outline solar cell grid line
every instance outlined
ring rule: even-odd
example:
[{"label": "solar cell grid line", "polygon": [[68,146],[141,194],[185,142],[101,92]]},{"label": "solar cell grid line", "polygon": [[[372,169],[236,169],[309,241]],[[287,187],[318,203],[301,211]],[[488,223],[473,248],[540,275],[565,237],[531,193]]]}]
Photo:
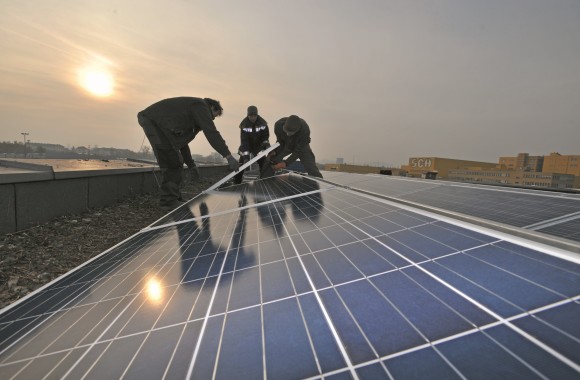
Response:
[{"label": "solar cell grid line", "polygon": [[580,219],[580,211],[574,212],[554,218],[540,222],[525,226],[526,229],[535,230],[549,227],[570,221],[577,219]]},{"label": "solar cell grid line", "polygon": [[[311,184],[292,184],[291,182],[301,181],[299,176],[287,176],[279,176],[266,180],[269,182],[275,181],[276,185],[267,195],[265,192],[264,180],[258,180],[251,183],[245,183],[221,188],[216,190],[208,191],[207,190],[188,201],[186,204],[173,211],[167,215],[152,223],[149,227],[167,225],[181,221],[185,221],[191,218],[190,212],[201,203],[206,203],[209,209],[214,215],[218,213],[226,213],[237,207],[237,202],[240,192],[244,193],[255,204],[273,201],[280,197],[285,197],[295,195],[299,195],[304,192],[310,191],[308,189]],[[321,187],[331,187],[324,183]],[[315,187],[310,190],[316,190]]]},{"label": "solar cell grid line", "polygon": [[[189,366],[186,377],[188,379],[192,378],[193,373],[200,350],[201,343],[205,337],[204,334],[206,330],[211,311],[217,292],[224,269],[224,267],[226,262],[225,257],[221,265],[211,297],[202,325],[201,329]],[[230,250],[231,245],[233,237],[233,234],[228,244],[228,247],[226,251],[226,256]],[[215,372],[215,366],[214,369]]]},{"label": "solar cell grid line", "polygon": [[[536,203],[534,206],[520,212],[509,212],[514,208],[515,202],[501,209],[495,206],[487,200],[487,204],[478,205],[478,201],[469,201],[469,199],[462,199],[458,203],[455,192],[452,197],[440,188],[429,191],[429,200],[412,200],[412,203],[423,204],[429,207],[433,207],[440,208],[443,213],[450,211],[482,218],[499,223],[504,223],[521,227],[543,220],[556,216],[566,215],[579,207],[579,196],[575,194],[567,194],[567,196],[555,195],[551,193],[545,194],[538,190],[528,191],[503,190],[495,188],[489,189],[489,193],[498,194],[503,194],[501,199],[507,195],[518,193],[523,194],[527,197],[535,202],[550,200],[551,203],[546,206],[539,207],[540,203]],[[390,196],[373,193],[393,200]],[[569,243],[561,242],[561,246],[569,246]],[[485,200],[485,196],[479,196],[477,199]],[[536,239],[542,240],[546,240],[538,235]],[[541,209],[543,214],[538,214],[537,209]],[[459,186],[446,186],[449,188],[455,187],[459,188]],[[401,198],[400,198],[404,203],[409,201]],[[577,238],[574,234],[569,236],[573,238]],[[444,200],[444,202],[435,201],[438,199]],[[542,230],[541,232],[551,232],[548,230]],[[553,236],[558,236],[558,234],[553,234]]]},{"label": "solar cell grid line", "polygon": [[[58,289],[67,289],[59,284],[66,281],[66,275],[63,275],[35,292],[31,298],[25,302],[18,302],[4,309],[6,313],[2,314],[2,319],[7,319],[15,314],[19,314],[12,323],[18,322],[22,318],[26,318],[29,313],[21,308],[27,308],[27,303],[32,303],[37,298],[43,297],[44,289],[52,285]],[[49,318],[57,312],[62,311],[66,311],[76,306],[76,302],[89,290],[86,286],[76,296],[57,308],[35,315],[35,321],[45,322]],[[129,241],[130,238],[103,252],[104,253],[90,260],[76,269],[85,267],[91,263],[101,259],[106,254],[113,254],[117,249],[122,251],[126,250],[123,243]],[[2,342],[0,354],[1,355],[18,341],[11,341],[11,336],[6,336],[2,333]],[[27,324],[21,328],[27,328],[27,333],[19,338],[24,338],[43,325],[30,326],[30,324]],[[41,305],[50,301],[54,296],[40,303]],[[128,248],[139,243],[133,242]],[[13,332],[13,335],[17,334],[20,330]],[[6,346],[9,342],[10,346]]]},{"label": "solar cell grid line", "polygon": [[485,235],[492,236],[507,242],[513,243],[520,246],[528,248],[575,263],[580,263],[579,255],[566,249],[562,249],[552,245],[540,243],[523,238],[513,234],[495,230],[484,226],[474,225],[468,221],[447,216],[434,213],[424,209],[418,209],[413,206],[402,204],[386,199],[380,198],[376,198],[372,195],[364,193],[359,193],[355,190],[344,189],[347,192],[352,192],[361,196],[376,199],[382,203],[389,204],[401,209],[410,211],[414,213],[420,212],[421,214],[431,218],[438,219],[450,224],[463,228],[466,224],[474,231],[481,231]]},{"label": "solar cell grid line", "polygon": [[[36,355],[42,355],[44,351],[50,347],[50,345],[47,345],[41,352]],[[17,350],[16,352],[6,358],[8,359],[14,354],[18,352]],[[66,328],[61,335],[61,336],[65,333],[67,332]],[[19,349],[26,348],[26,345],[25,345]],[[54,323],[58,322],[58,317],[57,320],[52,322]],[[163,258],[163,257],[159,259],[162,260]],[[58,337],[54,338],[57,339],[58,339]],[[97,303],[93,304],[96,305]],[[23,370],[25,368],[24,366]],[[127,305],[128,306],[131,304]],[[86,316],[86,313],[85,314]]]},{"label": "solar cell grid line", "polygon": [[[486,198],[485,194],[504,194],[493,203],[489,205],[482,204],[481,213],[486,214],[485,209],[492,205],[495,206],[495,212],[502,214],[502,210],[498,208],[503,199],[514,202],[514,197],[510,194],[519,194],[537,199],[536,197],[543,197],[551,199],[567,199],[569,203],[563,204],[564,209],[561,211],[552,211],[561,213],[569,210],[570,205],[569,201],[574,200],[578,200],[578,195],[570,194],[564,195],[543,192],[539,190],[513,189],[506,189],[481,185],[478,187],[455,183],[451,184],[447,183],[439,185],[437,188],[432,188],[427,184],[422,185],[418,182],[418,186],[421,191],[407,194],[391,193],[391,186],[389,182],[408,182],[409,180],[390,178],[384,178],[382,181],[375,182],[375,186],[370,185],[370,182],[364,181],[359,184],[358,183],[352,187],[373,191],[387,195],[409,199],[416,201],[429,201],[428,203],[439,207],[450,208],[456,210],[460,207],[468,209],[474,208],[473,214],[478,214],[476,205]],[[457,189],[453,194],[453,198],[450,198],[448,193],[450,189]],[[474,191],[478,192],[479,196],[468,195]],[[544,208],[542,212],[553,212],[548,208]],[[556,203],[550,205],[552,208],[559,203],[555,201]],[[513,218],[511,222],[518,221],[518,218]],[[389,186],[381,186],[388,182]],[[438,193],[440,201],[436,201]],[[496,218],[499,220],[504,220],[504,218]],[[422,190],[431,189],[427,192]],[[468,197],[462,199],[457,197]],[[442,199],[446,202],[441,203]]]},{"label": "solar cell grid line", "polygon": [[[383,297],[402,318],[407,321],[408,324],[412,326],[415,331],[428,343],[429,339],[404,315],[394,303],[390,301],[388,297],[383,294]],[[372,347],[372,345],[369,339],[364,332],[362,328],[359,325],[358,328],[363,336],[364,336],[368,344]],[[450,366],[460,377],[460,374],[455,367],[442,356],[435,348],[437,352]],[[383,364],[383,369],[389,377],[392,377],[387,368]],[[345,307],[346,303],[337,291],[337,295]],[[334,283],[332,280],[327,273],[324,273],[330,283]],[[376,357],[381,357],[373,347],[373,351]],[[357,268],[357,269],[362,277],[366,277],[364,273]],[[348,261],[356,268],[356,265],[345,256]],[[356,319],[349,310],[352,319],[356,320]],[[339,252],[341,247],[335,245],[335,249],[336,247]],[[321,264],[323,273],[325,271]],[[313,257],[317,262],[316,256]],[[379,292],[381,291],[375,287]],[[323,230],[320,231],[324,234]]]},{"label": "solar cell grid line", "polygon": [[[370,182],[376,185],[375,188],[386,189],[394,196],[400,196],[404,194],[393,194],[391,187],[397,183],[409,186],[413,186],[413,189],[420,190],[430,190],[434,188],[452,188],[468,190],[472,189],[489,192],[495,192],[509,194],[523,194],[553,198],[563,198],[578,199],[580,195],[575,193],[571,194],[566,193],[550,192],[546,190],[538,189],[524,189],[503,187],[480,184],[470,184],[446,181],[439,181],[420,179],[413,179],[404,177],[382,176],[374,176],[354,174],[350,174],[350,179],[347,183],[362,183],[366,185]],[[338,176],[336,180],[338,183],[345,184],[346,181],[340,179],[345,177]],[[363,180],[357,181],[360,177]]]},{"label": "solar cell grid line", "polygon": [[[116,342],[119,337],[119,335],[123,328],[118,329],[118,332],[112,337],[107,337],[105,336],[108,332],[114,325],[117,321],[121,321],[121,316],[126,312],[131,311],[129,308],[134,301],[138,299],[138,296],[135,296],[127,306],[118,316],[89,347],[89,349],[73,364],[69,370],[65,375],[65,377],[71,373],[75,366],[79,364],[92,347],[96,344],[102,339],[104,340],[105,348],[101,349],[101,351],[97,358],[94,360],[93,365],[89,370],[92,370],[96,364],[100,362],[104,356],[111,345]],[[149,329],[138,348],[133,357],[133,360],[139,352],[152,330]],[[185,238],[186,239],[182,243],[186,242],[190,238],[195,235],[192,235]],[[128,366],[123,370],[126,371],[130,367]],[[161,314],[160,312],[156,320],[158,320]],[[141,305],[148,301],[143,300]],[[125,325],[126,326],[130,318]],[[130,365],[132,361],[130,361],[129,364]]]},{"label": "solar cell grid line", "polygon": [[[230,308],[230,303],[232,295],[233,286],[230,286],[228,291],[226,303],[226,310],[221,324],[219,341],[217,351],[215,356],[216,358],[213,367],[212,378],[215,378],[218,371],[222,346],[224,340],[224,336]],[[231,237],[234,239],[238,239],[238,243],[235,248],[236,252],[235,260],[237,261],[237,255],[244,231],[242,231],[246,228],[245,219],[246,208],[240,211],[240,215],[238,218],[241,228],[240,233],[237,237],[235,234]],[[233,270],[231,281],[232,285],[235,280],[236,272]],[[260,306],[262,303],[261,283],[259,287],[260,299]],[[258,252],[258,271],[261,267],[260,262],[260,256]],[[265,369],[265,358],[262,356],[262,365]],[[259,318],[263,319],[263,312]],[[258,276],[261,281],[261,275]],[[224,259],[224,266],[226,263]]]},{"label": "solar cell grid line", "polygon": [[[43,292],[48,288],[56,285],[57,289],[65,286],[61,283],[67,283],[67,273],[55,279],[49,283],[36,290],[32,293],[5,307],[4,309],[0,310],[0,323],[7,318],[9,318],[15,312],[22,313],[22,308],[26,307],[26,303],[30,303],[32,298]],[[98,262],[102,256],[109,254],[114,251],[119,249],[123,251],[125,249],[124,245],[131,241],[131,245],[139,244],[131,239],[135,238],[139,239],[138,232],[131,237],[128,238],[95,257],[92,258],[73,270],[77,272],[83,268],[91,266]],[[26,312],[24,315],[28,315]]]},{"label": "solar cell grid line", "polygon": [[[344,347],[344,343],[337,333],[336,328],[329,314],[316,289],[317,289],[303,261],[302,260],[297,248],[290,236],[290,233],[284,224],[284,229],[286,233],[290,238],[290,242],[297,255],[296,256],[311,288],[313,290],[313,294],[328,326],[332,332],[332,335],[339,349],[343,359],[351,375],[354,379],[358,379],[358,375],[354,369],[351,360]],[[321,369],[317,361],[318,370],[321,371]],[[306,325],[303,314],[302,316],[303,322]],[[277,217],[281,217],[280,213]]]},{"label": "solar cell grid line", "polygon": [[537,229],[537,231],[544,232],[552,235],[559,236],[572,240],[580,242],[580,218],[564,221],[560,223]]},{"label": "solar cell grid line", "polygon": [[[151,328],[146,334],[146,336],[128,364],[122,375],[123,378],[127,374],[132,364],[136,359],[152,332],[153,327],[155,327],[160,319],[170,301],[171,301],[177,290],[177,288],[175,288],[174,292],[168,297],[168,301],[163,309],[159,314],[156,319]],[[182,329],[181,334],[183,335],[185,329]],[[217,251],[214,257],[214,261],[217,256]],[[222,240],[227,235],[223,235]],[[165,371],[167,372],[168,366]],[[181,226],[182,229],[185,226]],[[186,242],[187,240],[189,238],[186,238]]]},{"label": "solar cell grid line", "polygon": [[[310,353],[293,357],[314,360],[311,374],[316,378],[342,377],[353,372],[362,377],[376,369],[395,378],[406,378],[404,362],[426,356],[469,377],[477,367],[458,360],[456,346],[471,342],[481,344],[481,353],[501,352],[499,363],[507,362],[506,355],[532,375],[537,367],[545,377],[556,376],[512,343],[523,335],[510,333],[503,320],[477,314],[474,306],[416,267],[421,267],[461,290],[466,295],[480,302],[480,297],[447,276],[439,276],[440,268],[447,268],[478,285],[478,279],[458,265],[457,257],[479,263],[475,268],[489,267],[493,275],[520,277],[535,288],[553,289],[556,299],[578,293],[577,286],[558,278],[578,276],[579,271],[551,256],[544,258],[535,245],[530,248],[493,237],[503,235],[478,228],[464,229],[465,223],[448,224],[445,218],[374,198],[352,192],[325,187],[308,194],[296,195],[308,188],[312,182],[292,179],[285,182],[263,181],[263,187],[282,199],[256,204],[243,204],[243,194],[238,194],[241,203],[233,210],[141,232],[140,237],[160,237],[165,247],[164,265],[154,265],[151,254],[145,252],[146,266],[160,276],[167,296],[161,304],[162,310],[145,316],[141,293],[133,292],[124,294],[133,304],[121,303],[120,308],[129,307],[87,355],[88,343],[61,351],[35,357],[16,369],[22,378],[34,367],[52,362],[51,374],[58,376],[85,352],[85,358],[69,375],[103,376],[104,367],[119,353],[114,370],[128,378],[136,377],[148,357],[159,357],[154,344],[170,344],[171,351],[164,350],[162,364],[148,371],[169,378],[177,377],[179,363],[188,362],[200,338],[201,321],[206,321],[205,340],[199,344],[200,350],[197,362],[217,378],[228,377],[240,362],[231,364],[233,356],[252,357],[253,353],[264,353],[251,371],[236,373],[237,378],[260,370],[258,377],[275,377],[283,364],[274,358],[271,344],[286,342],[288,333],[305,335],[299,346]],[[309,275],[341,337],[346,321],[341,314],[349,315],[357,331],[368,334],[371,320],[382,317],[380,312],[371,316],[355,305],[369,296],[364,308],[390,312],[383,318],[397,318],[418,336],[426,336],[431,344],[418,343],[407,350],[385,354],[384,345],[397,337],[397,329],[386,329],[390,336],[381,342],[371,335],[366,336],[367,346],[381,354],[370,360],[356,360],[358,353],[349,351],[350,365],[336,362],[328,367],[328,349],[341,340],[322,340],[312,321],[325,321],[313,292],[305,288],[295,271],[299,257],[303,259],[302,272]],[[563,318],[571,320],[580,295],[548,304],[542,302],[532,309],[513,302],[515,311],[501,317],[542,342],[550,342],[546,334],[578,342],[578,333],[559,321]],[[445,329],[425,328],[423,312],[416,312],[407,297],[424,306],[430,319],[441,313],[446,321],[456,319],[467,325],[461,334],[445,333]],[[291,296],[266,296],[273,281],[274,267],[285,268],[292,289]],[[389,256],[381,239],[390,235],[408,244],[407,252],[417,251],[418,260],[403,260],[404,251],[394,258],[398,246],[390,245]],[[242,325],[244,333],[256,333],[246,353],[233,348],[232,341]],[[521,265],[526,259],[538,265],[550,265],[548,277],[531,277]],[[208,282],[203,291],[215,292],[213,307],[208,307],[208,297],[202,300],[201,291],[177,294],[188,284],[198,284]],[[247,276],[256,276],[255,302],[240,302],[241,291],[250,284]],[[411,235],[418,241],[436,241],[443,250],[433,257],[421,246],[415,247]],[[376,255],[392,266],[366,265],[357,255],[365,251]],[[188,312],[186,319],[176,315],[169,302],[183,303],[184,295],[198,297],[184,305]],[[249,246],[256,251],[258,264],[247,262],[239,267]],[[559,344],[553,346],[558,354],[577,359]],[[193,232],[193,226],[210,225],[213,232]],[[131,261],[116,276],[141,266]],[[0,372],[12,370],[17,363],[0,364]],[[391,232],[382,221],[405,227]],[[418,369],[425,368],[424,362],[417,361],[409,365]],[[90,304],[78,304],[75,311],[84,312]],[[315,235],[327,240],[329,247],[321,246]],[[284,316],[283,323],[275,325],[273,316]],[[201,270],[203,275],[190,277],[186,274]],[[176,229],[182,233],[182,238],[172,239]],[[175,267],[186,262],[186,273]],[[153,244],[142,249],[160,248],[162,244]],[[345,344],[358,346],[358,342],[348,339]],[[493,293],[511,301],[502,291]],[[483,303],[493,311],[498,312],[495,306]],[[376,231],[371,233],[360,220]],[[182,255],[169,255],[179,249]],[[278,246],[275,256],[272,243]],[[293,254],[287,249],[290,241]],[[365,260],[373,260],[367,253]],[[218,353],[211,353],[219,345]],[[223,278],[216,281],[219,272]]]},{"label": "solar cell grid line", "polygon": [[[505,186],[501,186],[486,184],[480,184],[466,183],[442,180],[431,180],[407,177],[378,175],[374,174],[368,174],[364,175],[351,173],[343,173],[343,176],[325,176],[325,178],[337,178],[337,182],[344,183],[347,181],[350,183],[356,183],[360,179],[364,182],[372,182],[378,184],[380,180],[386,186],[392,187],[394,183],[404,184],[417,190],[426,190],[437,187],[447,187],[473,189],[502,192],[502,193],[527,194],[550,197],[574,198],[578,199],[580,193],[574,192],[570,193],[566,192],[550,191],[550,189],[538,188],[521,188]],[[334,173],[332,172],[325,172],[326,173]]]},{"label": "solar cell grid line", "polygon": [[[194,208],[195,208],[204,203],[211,212],[227,211],[236,207],[237,200],[236,200],[227,193],[222,193],[215,190],[210,192],[205,191],[197,195],[193,198],[189,200],[183,205],[149,225],[148,227],[155,226],[161,226],[176,222],[183,220],[192,219],[191,214]],[[241,191],[247,191],[248,187],[248,184],[237,185]]]},{"label": "solar cell grid line", "polygon": [[[262,273],[261,269],[263,264],[261,261],[262,255],[264,254],[261,250],[260,246],[258,246],[259,264],[258,263],[259,277],[260,299],[260,317],[263,322],[264,320],[264,300],[262,291],[263,287],[262,278]],[[267,379],[267,367],[266,358],[264,354],[262,357],[263,377]],[[261,332],[262,338],[262,350],[265,354],[266,350],[265,345],[266,344],[265,339],[266,333],[264,330],[264,326],[262,323],[262,328]],[[304,312],[302,309],[300,301],[298,302],[298,306],[303,322],[304,320]],[[290,277],[294,294],[297,294],[297,291],[294,285],[292,278]],[[271,208],[267,206],[259,206],[268,208],[268,213],[272,218]],[[283,260],[289,274],[290,270],[285,260]],[[312,348],[312,340],[310,339],[311,350]],[[259,235],[260,228],[256,229]],[[261,238],[258,238],[258,242],[262,240]],[[215,367],[217,370],[217,361]],[[320,373],[320,367],[318,367],[318,368]],[[215,374],[215,368],[214,370],[214,376]],[[277,233],[276,229],[274,232]],[[280,242],[277,243],[280,245]]]}]

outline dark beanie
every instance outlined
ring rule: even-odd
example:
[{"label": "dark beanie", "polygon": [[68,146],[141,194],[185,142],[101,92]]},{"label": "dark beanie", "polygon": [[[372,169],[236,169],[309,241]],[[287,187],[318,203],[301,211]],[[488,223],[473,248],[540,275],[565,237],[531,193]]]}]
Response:
[{"label": "dark beanie", "polygon": [[257,107],[252,105],[253,106],[249,106],[247,110],[247,115],[249,116],[253,115],[257,115],[258,113]]},{"label": "dark beanie", "polygon": [[294,115],[290,115],[287,119],[284,125],[283,129],[285,133],[289,136],[293,135],[300,130],[301,126],[301,120],[298,116]]}]

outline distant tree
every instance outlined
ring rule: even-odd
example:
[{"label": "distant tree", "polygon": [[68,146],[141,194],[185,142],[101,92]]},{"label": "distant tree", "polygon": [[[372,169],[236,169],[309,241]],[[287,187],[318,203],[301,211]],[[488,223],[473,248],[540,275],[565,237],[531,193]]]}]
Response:
[{"label": "distant tree", "polygon": [[12,142],[4,141],[0,143],[0,153],[22,153],[23,151],[23,143],[21,142],[16,141]]}]

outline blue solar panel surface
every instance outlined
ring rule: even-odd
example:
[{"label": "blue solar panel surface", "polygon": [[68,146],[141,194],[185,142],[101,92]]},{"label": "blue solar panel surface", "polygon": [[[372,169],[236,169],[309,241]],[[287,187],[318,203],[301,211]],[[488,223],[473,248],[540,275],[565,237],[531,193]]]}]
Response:
[{"label": "blue solar panel surface", "polygon": [[[540,224],[555,219],[562,218],[562,223],[566,222],[568,216],[580,214],[580,195],[548,191],[508,188],[493,186],[481,186],[450,182],[426,180],[387,176],[324,172],[325,178],[336,183],[350,188],[362,190],[386,196],[464,214],[514,226],[526,228]],[[534,228],[535,230],[576,241],[580,241],[578,230],[572,231],[568,229],[555,227],[542,229]]]},{"label": "blue solar panel surface", "polygon": [[202,195],[174,213],[0,313],[0,379],[63,378],[137,378],[141,379],[178,378],[254,379],[339,378],[449,379],[532,378],[578,379],[580,372],[580,263],[577,255],[526,241],[316,181],[296,175],[285,175]]}]

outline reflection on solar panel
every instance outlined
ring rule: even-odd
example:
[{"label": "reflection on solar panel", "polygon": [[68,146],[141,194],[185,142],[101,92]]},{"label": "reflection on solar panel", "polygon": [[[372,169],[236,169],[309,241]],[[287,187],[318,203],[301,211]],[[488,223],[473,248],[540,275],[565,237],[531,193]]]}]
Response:
[{"label": "reflection on solar panel", "polygon": [[580,372],[580,260],[576,254],[329,184],[291,174],[202,194],[181,209],[17,303],[0,312],[0,379],[60,378],[160,378],[275,379],[316,378],[334,379],[415,378],[539,378],[578,379]]},{"label": "reflection on solar panel", "polygon": [[571,218],[580,218],[580,194],[572,194],[535,190],[529,190],[465,184],[459,183],[374,175],[365,175],[345,173],[325,173],[325,177],[336,183],[355,189],[367,191],[396,199],[408,201],[480,218],[513,226],[531,229],[577,241],[580,241],[580,235],[577,230],[568,232],[565,228],[537,228],[543,223],[549,222],[551,226],[568,222]]}]

